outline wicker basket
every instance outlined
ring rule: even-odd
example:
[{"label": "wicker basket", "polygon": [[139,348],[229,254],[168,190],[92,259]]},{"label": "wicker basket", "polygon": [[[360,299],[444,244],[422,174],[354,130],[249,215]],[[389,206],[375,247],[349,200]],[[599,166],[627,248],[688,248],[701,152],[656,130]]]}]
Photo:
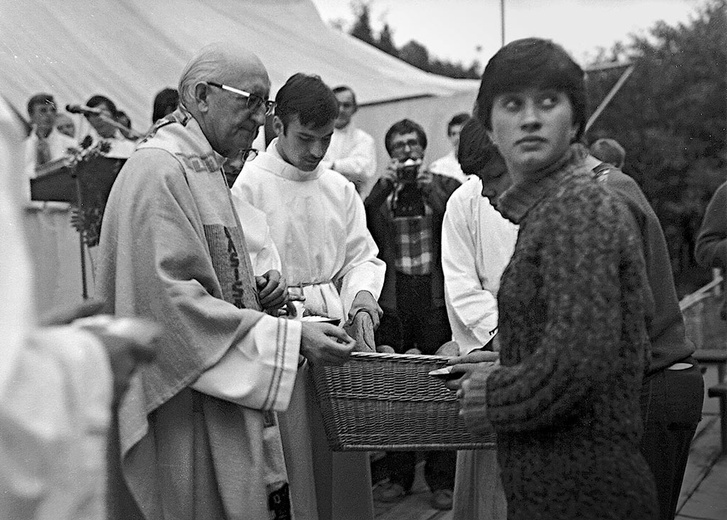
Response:
[{"label": "wicker basket", "polygon": [[416,450],[448,450],[494,448],[495,433],[483,438],[475,438],[464,427],[455,393],[447,389],[441,380],[428,375],[430,371],[445,366],[447,358],[435,356],[354,352],[350,361],[341,367],[325,366],[312,367],[313,380],[329,444],[333,451]]}]

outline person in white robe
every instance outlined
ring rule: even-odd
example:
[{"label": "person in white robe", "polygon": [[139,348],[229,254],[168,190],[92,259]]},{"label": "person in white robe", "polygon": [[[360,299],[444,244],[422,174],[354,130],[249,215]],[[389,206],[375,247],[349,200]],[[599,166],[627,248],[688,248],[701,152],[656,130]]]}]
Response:
[{"label": "person in white robe", "polygon": [[[283,273],[291,288],[303,294],[306,313],[350,322],[360,311],[368,314],[374,324],[378,324],[380,310],[376,302],[383,284],[385,265],[376,257],[378,251],[367,229],[363,204],[353,185],[338,173],[319,165],[330,142],[338,107],[335,95],[318,77],[295,74],[277,93],[273,127],[277,136],[265,152],[245,164],[232,189],[233,194],[245,199],[266,214],[273,238],[281,257]],[[370,474],[367,453],[332,453],[328,448],[318,407],[303,366],[300,371],[290,408],[281,417],[281,430],[291,487],[295,518],[299,520],[364,519],[373,517]]]},{"label": "person in white robe", "polygon": [[366,198],[378,179],[378,174],[376,166],[376,156],[375,141],[371,135],[356,127],[353,117],[358,109],[355,93],[350,87],[341,85],[332,89],[338,101],[338,114],[334,122],[334,132],[325,156],[321,163],[323,167],[331,169],[340,173],[347,179],[353,182],[362,200]]},{"label": "person in white robe", "polygon": [[185,67],[179,83],[181,107],[158,122],[123,167],[112,188],[103,219],[97,280],[98,293],[107,301],[107,311],[122,316],[136,315],[154,318],[166,326],[154,362],[141,370],[121,402],[119,416],[120,451],[109,506],[111,518],[136,518],[173,520],[290,518],[290,496],[276,413],[288,407],[301,355],[318,363],[344,363],[355,345],[345,332],[330,324],[304,323],[275,316],[287,297],[286,281],[274,269],[255,277],[247,251],[246,232],[234,207],[222,168],[225,158],[247,150],[273,103],[267,99],[271,84],[265,68],[256,55],[231,42],[218,42],[202,48]]},{"label": "person in white robe", "polygon": [[139,357],[135,350],[145,350],[147,345],[137,332],[110,338],[67,323],[96,309],[92,305],[56,313],[54,318],[47,318],[48,326],[41,327],[33,304],[31,263],[28,253],[20,212],[24,201],[22,169],[22,128],[9,106],[0,97],[0,234],[3,238],[0,248],[0,328],[3,332],[2,359],[0,366],[0,518],[18,520],[102,520],[106,518],[105,501],[106,438],[111,418],[112,399],[120,390]]},{"label": "person in white robe", "polygon": [[103,95],[94,95],[84,105],[99,112],[97,113],[87,113],[82,120],[78,131],[79,141],[89,140],[92,145],[102,141],[108,144],[109,148],[104,154],[107,158],[126,159],[133,153],[137,141],[129,139],[123,135],[121,125],[116,123],[117,107],[113,101]]},{"label": "person in white robe", "polygon": [[[506,173],[505,166],[476,120],[472,119],[463,126],[459,150],[459,158],[463,171],[474,175],[450,196],[444,217],[442,233],[442,264],[445,280],[445,299],[454,341],[459,345],[459,361],[477,361],[478,355],[485,356],[496,349],[497,323],[498,319],[497,296],[501,276],[514,250],[519,227],[508,221],[493,207],[483,191],[483,184],[478,175]],[[505,520],[507,512],[506,502],[494,450],[458,451],[453,508],[453,517],[459,520]]]}]

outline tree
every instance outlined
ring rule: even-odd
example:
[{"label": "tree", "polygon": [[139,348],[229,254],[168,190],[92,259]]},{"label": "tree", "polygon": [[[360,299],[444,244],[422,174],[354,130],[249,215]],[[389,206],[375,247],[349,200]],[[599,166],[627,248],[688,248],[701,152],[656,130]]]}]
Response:
[{"label": "tree", "polygon": [[[607,136],[616,138],[627,150],[626,170],[639,182],[658,215],[667,236],[677,280],[697,270],[693,260],[693,243],[709,196],[725,178],[727,169],[727,0],[707,0],[690,22],[673,27],[663,22],[656,23],[647,37],[633,37],[629,44],[618,43],[609,51],[600,52],[599,58],[609,61],[629,61],[635,65],[634,72],[589,132],[589,140]],[[618,76],[618,72],[602,72],[589,75],[589,97],[593,108],[604,97]]]},{"label": "tree", "polygon": [[397,57],[399,57],[399,52],[394,43],[393,42],[393,32],[387,22],[384,25],[378,36],[378,39],[376,43],[376,47],[390,55]]},{"label": "tree", "polygon": [[355,22],[350,32],[351,35],[369,44],[374,45],[375,41],[370,21],[370,3],[360,0],[352,4],[356,18]]},{"label": "tree", "polygon": [[427,48],[414,40],[411,40],[400,49],[399,54],[400,58],[410,64],[422,70],[429,71],[429,54]]},{"label": "tree", "polygon": [[[393,41],[393,30],[386,21],[378,35],[374,37],[374,31],[371,25],[371,7],[374,0],[353,0],[351,4],[354,13],[355,21],[349,33],[353,36],[391,55],[399,58],[422,70],[454,78],[479,78],[481,64],[475,60],[467,67],[459,63],[434,59],[430,59],[429,50],[422,44],[412,40],[398,50]],[[340,30],[342,25],[339,21],[332,25]]]}]

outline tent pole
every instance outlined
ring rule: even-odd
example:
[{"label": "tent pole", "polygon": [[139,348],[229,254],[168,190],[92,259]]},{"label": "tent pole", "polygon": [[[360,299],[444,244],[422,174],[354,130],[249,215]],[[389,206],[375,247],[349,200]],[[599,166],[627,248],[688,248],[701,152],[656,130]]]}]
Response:
[{"label": "tent pole", "polygon": [[630,65],[624,72],[616,83],[587,121],[584,131],[585,134],[588,130],[606,107],[611,100],[619,90],[634,70],[634,65]]}]

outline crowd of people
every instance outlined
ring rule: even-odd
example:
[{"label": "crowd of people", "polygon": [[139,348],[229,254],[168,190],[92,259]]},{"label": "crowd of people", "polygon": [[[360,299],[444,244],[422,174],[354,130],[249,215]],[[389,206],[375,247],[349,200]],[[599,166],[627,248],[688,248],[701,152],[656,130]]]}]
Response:
[{"label": "crowd of people", "polygon": [[[66,328],[39,327],[32,319],[18,322],[12,363],[0,373],[0,421],[10,434],[0,436],[1,472],[0,517],[27,518],[373,520],[373,501],[396,502],[411,492],[418,453],[390,452],[385,455],[386,482],[373,489],[367,452],[331,452],[309,373],[311,365],[341,365],[357,350],[447,356],[457,377],[444,384],[457,395],[467,428],[475,435],[497,434],[496,450],[424,452],[424,475],[434,509],[449,510],[456,519],[673,519],[692,440],[701,416],[704,382],[678,304],[666,243],[660,223],[636,182],[621,170],[626,152],[615,139],[600,139],[586,147],[587,104],[583,71],[558,44],[531,37],[504,45],[487,64],[472,113],[457,113],[442,124],[452,151],[433,161],[426,160],[428,137],[422,125],[407,117],[394,123],[381,138],[390,159],[377,163],[374,138],[356,126],[357,94],[346,84],[331,89],[318,75],[293,74],[271,99],[271,83],[265,65],[249,50],[228,42],[202,47],[181,72],[178,89],[163,89],[155,98],[151,127],[142,137],[110,98],[95,94],[82,108],[82,121],[58,113],[52,95],[38,94],[27,102],[32,129],[25,140],[25,182],[75,148],[105,141],[104,155],[126,159],[106,203],[97,254],[96,307],[77,308],[52,322]],[[710,204],[696,249],[701,264],[726,269],[727,206],[723,184]],[[93,391],[78,404],[97,414],[72,433],[63,429],[80,411],[47,400],[49,426],[60,441],[47,442],[23,404],[55,391],[81,395],[66,379]],[[58,362],[48,345],[76,342],[92,361]],[[26,355],[57,364],[58,377],[41,384]],[[21,154],[16,141],[3,142],[3,181]],[[42,465],[64,476],[33,489]],[[71,446],[62,461],[49,457],[55,446]],[[18,307],[8,299],[3,321]],[[101,311],[109,322],[85,318]],[[32,449],[38,460],[22,459]],[[13,117],[0,111],[6,126]]]}]

